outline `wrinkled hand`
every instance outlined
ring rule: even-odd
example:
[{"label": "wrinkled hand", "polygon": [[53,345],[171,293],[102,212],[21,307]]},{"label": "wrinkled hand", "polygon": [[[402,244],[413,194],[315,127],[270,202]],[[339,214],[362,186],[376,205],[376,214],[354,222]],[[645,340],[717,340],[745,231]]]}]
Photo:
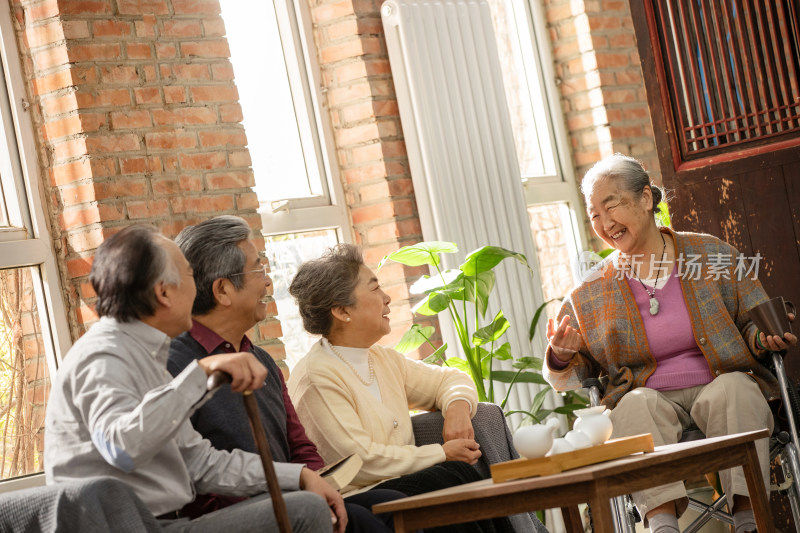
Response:
[{"label": "wrinkled hand", "polygon": [[[785,350],[790,346],[797,344],[798,339],[793,333],[787,333],[782,337],[775,335],[767,335],[763,332],[759,332],[759,339],[762,345],[771,351],[775,352]],[[789,312],[788,316],[789,320],[793,322],[795,319],[795,315]]]},{"label": "wrinkled hand", "polygon": [[469,402],[462,400],[455,400],[449,404],[444,416],[443,438],[445,442],[456,439],[474,439],[474,430],[470,417],[471,411]]},{"label": "wrinkled hand", "polygon": [[478,443],[472,439],[455,439],[444,443],[443,448],[446,456],[446,460],[451,461],[461,461],[472,465],[476,464],[481,455]]},{"label": "wrinkled hand", "polygon": [[319,495],[327,502],[331,510],[333,524],[333,531],[336,533],[344,533],[348,520],[345,506],[341,494],[337,491],[320,476],[314,471],[308,468],[303,468],[301,472],[300,481],[300,485],[301,489],[309,491]]},{"label": "wrinkled hand", "polygon": [[566,314],[556,328],[554,319],[548,319],[546,334],[549,341],[549,345],[554,355],[562,362],[568,362],[573,358],[576,352],[582,349],[585,345],[583,338],[579,331],[569,325],[570,317]]},{"label": "wrinkled hand", "polygon": [[258,389],[263,385],[267,375],[267,369],[250,352],[241,352],[237,353],[228,353],[209,356],[198,360],[199,366],[209,375],[216,371],[224,371],[232,377],[231,388],[233,392],[239,392]]}]

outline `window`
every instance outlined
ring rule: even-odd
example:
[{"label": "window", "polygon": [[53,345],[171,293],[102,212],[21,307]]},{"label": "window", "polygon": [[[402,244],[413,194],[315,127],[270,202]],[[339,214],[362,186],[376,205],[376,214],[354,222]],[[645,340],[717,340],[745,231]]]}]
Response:
[{"label": "window", "polygon": [[789,0],[757,3],[735,0],[710,9],[698,2],[683,3],[665,0],[653,1],[672,111],[677,128],[673,135],[685,159],[709,156],[716,152],[739,150],[767,138],[787,135],[800,130],[800,44],[798,30],[800,19],[796,2]]},{"label": "window", "polygon": [[312,340],[303,330],[297,309],[287,289],[301,262],[320,256],[327,247],[350,238],[348,217],[344,206],[338,200],[343,197],[338,177],[329,162],[334,160],[327,115],[320,112],[318,69],[308,43],[312,43],[305,3],[288,0],[255,3],[238,0],[223,0],[221,4],[240,98],[256,183],[255,190],[259,198],[263,229],[275,287],[275,296],[290,368],[306,353]]},{"label": "window", "polygon": [[283,333],[282,339],[286,350],[286,363],[291,369],[307,353],[317,338],[305,332],[299,312],[293,298],[288,291],[289,286],[300,265],[306,261],[320,257],[326,248],[333,246],[338,242],[337,232],[331,230],[317,230],[301,233],[267,236],[266,241],[267,252],[269,256],[274,289],[273,296],[276,302]]},{"label": "window", "polygon": [[533,238],[536,245],[545,300],[563,297],[576,282],[568,273],[584,246],[583,227],[577,214],[583,211],[583,203],[579,197],[568,156],[569,152],[556,89],[552,82],[554,78],[549,57],[550,45],[545,32],[544,16],[539,2],[520,2],[509,0],[489,0],[491,8],[507,99],[510,113]]},{"label": "window", "polygon": [[[71,342],[58,280],[58,273],[51,247],[39,189],[39,180],[35,162],[27,159],[25,154],[34,154],[32,128],[27,115],[21,108],[23,88],[12,24],[8,12],[0,18],[0,43],[2,47],[2,82],[0,86],[0,206],[0,481],[42,472],[45,403],[49,392],[51,378],[55,373],[61,355],[67,351]],[[3,483],[1,491],[27,485],[44,483],[43,475],[18,481]]]}]

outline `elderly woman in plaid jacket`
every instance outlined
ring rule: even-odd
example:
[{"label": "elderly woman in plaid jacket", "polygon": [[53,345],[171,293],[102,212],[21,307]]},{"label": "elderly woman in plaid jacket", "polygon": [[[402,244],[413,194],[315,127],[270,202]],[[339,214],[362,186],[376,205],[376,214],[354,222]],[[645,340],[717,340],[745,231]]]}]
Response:
[{"label": "elderly woman in plaid jacket", "polygon": [[[615,251],[588,273],[584,282],[564,300],[557,321],[549,320],[545,376],[556,390],[578,389],[583,378],[607,374],[610,382],[602,402],[610,408],[616,437],[652,432],[656,446],[677,442],[683,430],[696,426],[710,437],[772,427],[772,416],[766,400],[779,397],[776,379],[758,362],[770,350],[781,350],[798,341],[794,335],[768,336],[758,331],[745,312],[768,298],[757,279],[758,263],[742,256],[732,246],[710,235],[678,232],[657,225],[655,215],[663,195],[637,160],[617,153],[598,162],[585,176],[582,186],[594,232]],[[679,533],[677,518],[686,510],[688,502],[682,482],[632,494],[635,503],[654,533]],[[725,492],[733,497],[734,519],[737,533],[756,529],[743,473],[739,468],[719,473]],[[757,445],[764,478],[768,482],[768,445],[765,439]]]}]

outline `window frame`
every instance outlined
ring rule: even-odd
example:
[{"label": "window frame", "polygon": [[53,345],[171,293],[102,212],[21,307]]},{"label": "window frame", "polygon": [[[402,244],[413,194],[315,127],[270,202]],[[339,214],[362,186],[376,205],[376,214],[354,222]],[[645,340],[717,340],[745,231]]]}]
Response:
[{"label": "window frame", "polygon": [[269,202],[262,202],[259,209],[263,235],[276,235],[307,232],[324,229],[336,229],[341,242],[353,242],[352,230],[337,165],[332,164],[335,160],[335,145],[330,117],[322,104],[324,93],[320,67],[315,54],[310,52],[314,47],[309,5],[295,0],[273,0],[293,102],[300,132],[302,150],[306,157],[315,156],[321,174],[319,178],[323,191],[322,195],[303,198],[290,198]]},{"label": "window frame", "polygon": [[[578,182],[571,159],[571,152],[569,139],[563,116],[552,55],[552,48],[547,31],[547,20],[542,3],[534,0],[527,0],[522,8],[524,13],[518,11],[519,4],[514,4],[514,17],[528,16],[527,22],[531,32],[530,42],[533,47],[532,53],[536,60],[534,66],[526,62],[525,67],[528,74],[529,94],[535,93],[540,96],[544,104],[542,117],[545,121],[556,168],[553,175],[522,177],[526,206],[556,203],[565,203],[569,214],[562,219],[573,240],[570,244],[569,249],[571,265],[576,262],[581,252],[587,249],[589,242],[582,214],[585,210],[584,202],[579,193]],[[534,91],[529,88],[531,80],[538,85]],[[534,104],[534,110],[538,107]]]},{"label": "window frame", "polygon": [[[50,382],[52,383],[64,355],[73,344],[60,281],[60,275],[46,214],[32,119],[27,110],[28,105],[15,34],[9,9],[0,12],[0,58],[3,78],[0,84],[0,112],[3,124],[0,130],[0,146],[6,145],[5,155],[0,156],[0,176],[9,223],[17,227],[3,229],[0,233],[0,263],[0,268],[19,268],[32,267],[32,276]],[[37,473],[0,481],[0,493],[45,484],[44,473]]]}]

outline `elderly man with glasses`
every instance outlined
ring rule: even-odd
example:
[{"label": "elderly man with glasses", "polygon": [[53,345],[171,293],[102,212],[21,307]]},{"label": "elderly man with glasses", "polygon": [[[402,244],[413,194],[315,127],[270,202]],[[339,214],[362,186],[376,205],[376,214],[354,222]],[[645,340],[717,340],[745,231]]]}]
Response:
[{"label": "elderly man with glasses", "polygon": [[[254,392],[274,460],[303,464],[312,469],[323,467],[323,461],[300,423],[290,398],[281,372],[270,355],[250,341],[245,333],[267,316],[268,298],[271,294],[271,281],[256,247],[251,239],[252,230],[243,219],[233,216],[220,216],[186,228],[175,239],[193,269],[197,292],[193,307],[193,324],[191,330],[175,338],[171,344],[167,370],[178,376],[186,366],[217,354],[231,352],[250,352],[269,370],[265,384]],[[194,427],[218,448],[231,451],[238,449],[255,452],[256,448],[241,399],[235,397],[228,388],[223,388],[191,417]],[[376,517],[369,510],[373,504],[404,497],[399,491],[375,490],[345,498],[348,517],[347,531],[376,533],[393,531],[391,516]],[[231,503],[226,497],[206,498],[201,504],[213,509]]]},{"label": "elderly man with glasses", "polygon": [[[275,531],[276,524],[259,455],[240,451],[217,451],[190,426],[189,415],[208,398],[207,376],[218,369],[231,374],[233,391],[256,390],[264,381],[268,373],[252,354],[238,350],[194,361],[172,380],[165,369],[170,339],[192,327],[191,310],[196,292],[192,269],[178,247],[153,227],[137,225],[125,228],[106,240],[97,250],[89,279],[97,295],[96,309],[101,319],[72,346],[58,371],[47,407],[45,441],[45,468],[48,483],[83,479],[95,476],[110,476],[128,484],[152,513],[161,519],[160,525],[166,531]],[[341,518],[337,530],[341,533],[346,521],[342,499],[313,470],[287,462],[274,464],[294,531],[312,533],[331,530],[330,504]],[[251,498],[224,509],[191,521],[180,510],[204,491]]]}]

